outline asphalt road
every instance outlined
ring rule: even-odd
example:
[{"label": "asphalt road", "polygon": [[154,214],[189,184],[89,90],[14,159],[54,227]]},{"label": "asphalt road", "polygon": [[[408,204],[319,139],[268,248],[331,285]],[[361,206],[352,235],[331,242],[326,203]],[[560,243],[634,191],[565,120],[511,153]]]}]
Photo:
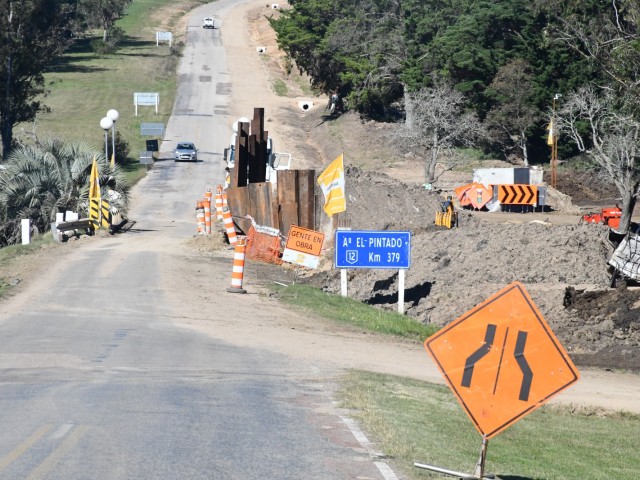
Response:
[{"label": "asphalt road", "polygon": [[[194,205],[207,188],[222,182],[222,153],[231,133],[228,109],[230,88],[225,53],[218,30],[201,29],[201,18],[210,15],[224,28],[223,16],[240,1],[223,0],[195,10],[189,21],[188,40],[180,70],[180,85],[174,115],[168,124],[162,151],[169,151],[177,140],[192,140],[200,148],[198,163],[176,163],[170,158],[161,158],[134,191],[135,206],[128,216],[137,222],[127,235],[91,239],[22,293],[0,308],[0,478],[64,480],[87,479],[302,479],[383,478],[381,467],[357,441],[332,403],[330,390],[319,381],[319,368],[292,362],[285,356],[262,349],[239,347],[176,324],[175,318],[181,315],[172,286],[180,286],[181,278],[167,278],[166,264],[182,261],[181,243],[195,233]],[[230,315],[226,308],[203,312],[202,316],[221,317]],[[229,276],[226,272],[210,272],[217,278]]]}]

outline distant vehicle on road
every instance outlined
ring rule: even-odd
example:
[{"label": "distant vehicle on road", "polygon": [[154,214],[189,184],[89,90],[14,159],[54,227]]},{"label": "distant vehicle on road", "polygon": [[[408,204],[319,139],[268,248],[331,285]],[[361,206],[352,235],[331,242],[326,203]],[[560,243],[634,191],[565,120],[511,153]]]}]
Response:
[{"label": "distant vehicle on road", "polygon": [[193,142],[179,142],[174,151],[174,161],[197,161],[197,154],[198,150]]},{"label": "distant vehicle on road", "polygon": [[207,17],[203,19],[203,28],[215,28],[215,26],[214,19],[210,17]]}]

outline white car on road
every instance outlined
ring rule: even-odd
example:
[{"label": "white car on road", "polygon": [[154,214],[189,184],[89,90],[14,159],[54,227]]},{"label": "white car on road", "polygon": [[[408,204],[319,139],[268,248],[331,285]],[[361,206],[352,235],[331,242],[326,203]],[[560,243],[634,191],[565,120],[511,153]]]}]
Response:
[{"label": "white car on road", "polygon": [[198,150],[193,142],[179,142],[176,147],[174,151],[174,161],[197,161],[197,154]]},{"label": "white car on road", "polygon": [[214,19],[210,17],[207,17],[203,19],[203,28],[215,28],[215,26]]}]

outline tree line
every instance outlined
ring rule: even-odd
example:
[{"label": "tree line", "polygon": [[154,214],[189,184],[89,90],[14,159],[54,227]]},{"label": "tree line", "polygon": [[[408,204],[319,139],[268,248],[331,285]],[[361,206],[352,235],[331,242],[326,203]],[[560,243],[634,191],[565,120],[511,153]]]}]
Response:
[{"label": "tree line", "polygon": [[[106,44],[117,31],[115,21],[122,17],[131,0],[0,0],[0,134],[2,153],[0,176],[0,247],[19,242],[22,218],[30,218],[32,234],[47,231],[57,212],[76,211],[87,207],[88,183],[93,157],[97,155],[91,147],[81,142],[65,143],[57,139],[35,140],[33,145],[16,145],[12,131],[17,124],[34,120],[38,113],[48,110],[44,102],[47,92],[44,74],[78,38],[95,29],[102,29],[102,42]],[[128,202],[128,187],[119,166],[111,167],[106,158],[99,158],[101,172],[100,185],[116,199],[111,203],[124,212]]]},{"label": "tree line", "polygon": [[[548,134],[562,136],[560,155],[566,158],[582,152],[620,191],[623,213],[620,230],[627,232],[640,188],[638,153],[640,138],[640,3],[633,1],[583,0],[575,3],[558,0],[359,0],[289,0],[292,7],[269,19],[281,49],[288,54],[293,66],[310,76],[313,87],[324,93],[339,93],[356,112],[375,120],[397,122],[399,143],[425,156],[425,183],[436,181],[435,164],[441,152],[472,144],[486,152],[524,165],[549,157]],[[448,161],[455,161],[455,155],[447,155]],[[558,110],[552,112],[553,98]]]},{"label": "tree line", "polygon": [[0,0],[0,135],[3,159],[7,158],[13,146],[13,128],[19,123],[32,121],[40,111],[48,111],[43,99],[47,93],[44,75],[49,67],[55,63],[77,39],[90,30],[98,28],[103,29],[103,42],[107,42],[115,27],[116,20],[122,17],[131,0]]}]

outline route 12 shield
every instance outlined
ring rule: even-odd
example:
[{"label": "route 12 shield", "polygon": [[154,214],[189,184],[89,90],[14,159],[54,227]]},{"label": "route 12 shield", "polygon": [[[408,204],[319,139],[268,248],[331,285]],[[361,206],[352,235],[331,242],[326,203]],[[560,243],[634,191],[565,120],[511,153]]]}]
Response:
[{"label": "route 12 shield", "polygon": [[537,408],[579,379],[579,372],[522,285],[516,281],[495,294],[426,340],[424,346],[435,362],[452,390],[479,432],[487,438],[491,438]]}]

